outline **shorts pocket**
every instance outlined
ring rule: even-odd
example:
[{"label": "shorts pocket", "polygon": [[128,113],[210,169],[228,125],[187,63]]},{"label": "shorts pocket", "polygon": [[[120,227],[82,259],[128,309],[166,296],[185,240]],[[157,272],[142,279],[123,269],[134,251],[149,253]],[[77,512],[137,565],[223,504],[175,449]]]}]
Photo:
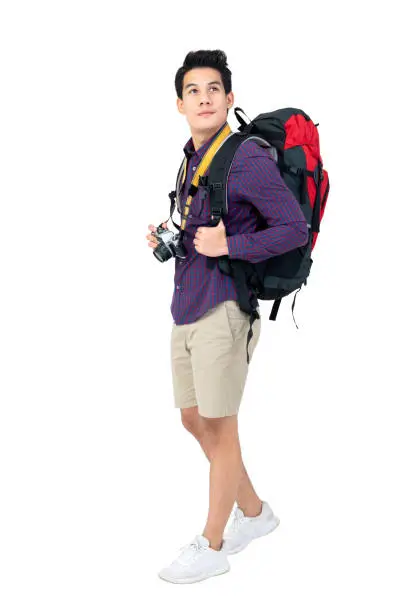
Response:
[{"label": "shorts pocket", "polygon": [[249,323],[250,315],[242,311],[241,310],[238,305],[236,301],[225,301],[224,303],[226,315],[228,323],[232,338],[235,342],[239,338],[246,337],[249,330]]},{"label": "shorts pocket", "polygon": [[228,300],[224,302],[227,313],[230,320],[234,319],[236,320],[247,321],[249,322],[250,315],[247,313],[241,310],[239,306],[237,301],[233,300]]}]

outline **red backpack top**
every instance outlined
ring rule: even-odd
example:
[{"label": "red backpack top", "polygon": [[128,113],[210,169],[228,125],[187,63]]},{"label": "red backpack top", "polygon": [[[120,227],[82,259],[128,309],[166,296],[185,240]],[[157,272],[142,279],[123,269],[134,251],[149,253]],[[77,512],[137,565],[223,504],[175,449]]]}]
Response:
[{"label": "red backpack top", "polygon": [[[324,213],[330,186],[328,173],[323,167],[323,163],[320,153],[320,144],[317,126],[303,110],[294,108],[285,108],[269,113],[260,114],[252,121],[245,123],[236,111],[244,112],[239,108],[235,108],[235,114],[240,124],[239,133],[257,135],[266,140],[276,151],[275,159],[280,170],[282,178],[298,200],[307,219],[309,224],[314,221],[312,228],[312,251],[315,245]],[[320,197],[318,202],[316,197],[319,171],[320,175],[319,187]],[[318,215],[316,210],[313,219],[313,213],[316,203],[319,207]],[[308,220],[308,213],[312,216]]]}]

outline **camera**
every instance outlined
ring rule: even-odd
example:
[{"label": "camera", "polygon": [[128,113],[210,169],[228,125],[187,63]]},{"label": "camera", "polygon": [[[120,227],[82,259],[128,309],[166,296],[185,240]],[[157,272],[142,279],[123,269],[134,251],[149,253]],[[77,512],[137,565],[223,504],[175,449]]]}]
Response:
[{"label": "camera", "polygon": [[172,257],[177,257],[182,259],[186,258],[187,254],[185,247],[179,239],[180,234],[175,234],[171,231],[162,227],[162,225],[159,225],[156,232],[152,232],[152,235],[156,237],[158,241],[158,245],[153,251],[154,256],[161,262],[165,262]]}]

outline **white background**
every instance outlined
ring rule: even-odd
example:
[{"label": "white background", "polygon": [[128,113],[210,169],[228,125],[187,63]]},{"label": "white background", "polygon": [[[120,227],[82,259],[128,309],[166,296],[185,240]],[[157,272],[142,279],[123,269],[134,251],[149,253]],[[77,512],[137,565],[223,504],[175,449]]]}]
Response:
[{"label": "white background", "polygon": [[[134,2],[14,2],[1,3],[0,25],[1,85],[0,354],[1,358],[0,489],[1,612],[92,611],[250,609],[261,606],[281,612],[387,610],[406,611],[407,546],[406,311],[406,141],[406,33],[399,3],[255,2],[248,4],[209,2],[138,5]],[[156,575],[204,527],[208,508],[208,463],[197,442],[184,430],[173,404],[170,363],[171,300],[174,262],[160,265],[146,244],[147,225],[165,220],[183,147],[190,135],[186,118],[177,112],[174,76],[188,51],[223,48],[231,68],[235,103],[250,117],[290,105],[304,109],[319,126],[322,158],[330,176],[331,190],[308,285],[298,294],[293,324],[290,298],[283,302],[276,322],[268,321],[271,304],[262,301],[263,332],[252,362],[239,417],[243,457],[254,486],[282,520],[277,531],[230,558],[231,573],[193,585],[171,585]],[[233,130],[239,126],[232,112],[228,119]]]}]

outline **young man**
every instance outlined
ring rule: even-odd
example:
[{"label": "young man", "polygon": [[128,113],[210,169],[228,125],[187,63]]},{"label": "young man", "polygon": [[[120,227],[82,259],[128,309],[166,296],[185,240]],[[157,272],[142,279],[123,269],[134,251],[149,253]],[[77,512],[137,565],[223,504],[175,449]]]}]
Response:
[{"label": "young man", "polygon": [[[174,321],[171,338],[171,355],[175,405],[181,409],[181,419],[184,426],[199,442],[210,463],[210,493],[208,519],[205,527],[170,565],[160,571],[159,576],[165,580],[177,583],[193,582],[226,572],[230,569],[227,555],[239,552],[253,539],[271,532],[279,523],[270,506],[256,494],[243,463],[238,433],[238,412],[248,373],[246,343],[250,316],[239,308],[233,279],[220,271],[217,265],[209,267],[206,260],[221,256],[258,262],[305,244],[308,238],[307,224],[299,204],[285,184],[270,153],[250,140],[241,145],[233,161],[228,181],[228,214],[214,227],[210,227],[210,203],[199,188],[191,201],[183,241],[187,255],[185,259],[175,257],[175,286],[171,308]],[[188,164],[181,200],[184,211],[190,185],[196,170],[208,149],[227,124],[227,115],[235,100],[231,88],[231,75],[224,52],[218,50],[190,52],[176,75],[177,106],[180,113],[185,115],[191,131],[191,137],[184,148]],[[253,334],[248,349],[249,361],[260,338],[261,317],[253,323]],[[258,218],[256,208],[266,220],[268,228],[255,234]],[[237,505],[230,529],[223,533],[236,500]],[[157,239],[148,233],[149,246],[156,249]],[[148,230],[156,231],[151,224]]]}]

